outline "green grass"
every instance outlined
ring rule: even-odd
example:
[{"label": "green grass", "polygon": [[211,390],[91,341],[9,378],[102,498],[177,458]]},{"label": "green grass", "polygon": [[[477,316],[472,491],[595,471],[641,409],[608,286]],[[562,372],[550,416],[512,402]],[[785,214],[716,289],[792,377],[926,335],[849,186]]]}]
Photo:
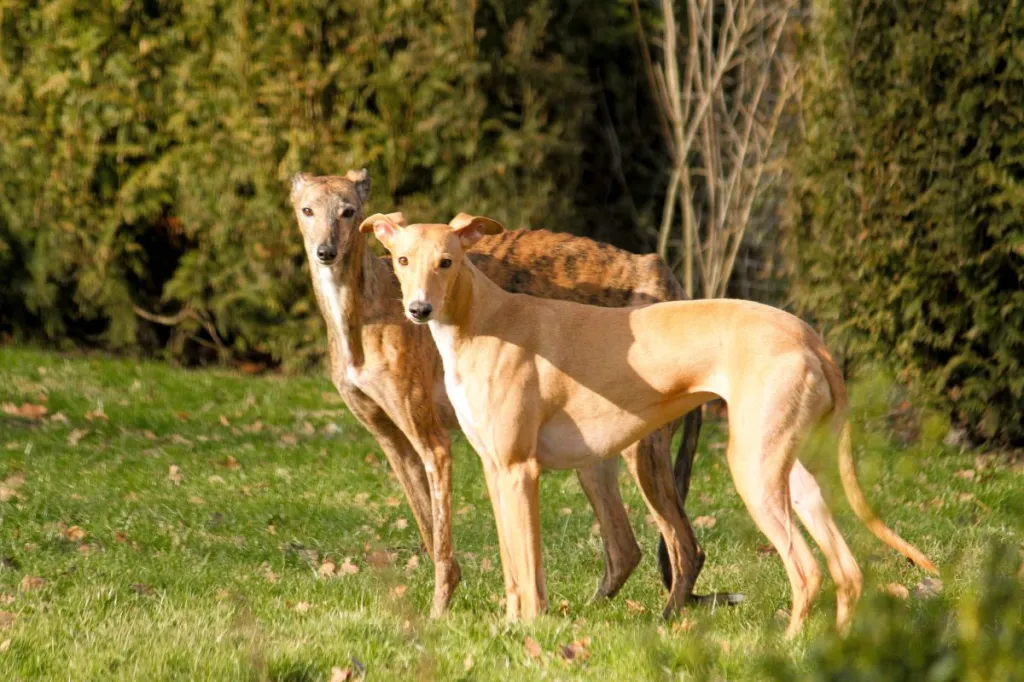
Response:
[{"label": "green grass", "polygon": [[[714,516],[715,525],[697,531],[709,557],[697,590],[741,590],[749,601],[733,609],[691,610],[673,624],[660,620],[663,597],[653,556],[657,537],[633,483],[623,474],[622,489],[646,558],[616,600],[587,603],[602,570],[602,550],[588,506],[573,476],[548,473],[542,483],[544,557],[553,613],[530,625],[506,625],[499,597],[503,591],[493,520],[477,458],[459,436],[455,446],[455,542],[464,577],[447,618],[427,619],[433,576],[402,494],[373,440],[353,421],[325,378],[250,377],[225,371],[184,371],[153,363],[0,348],[0,402],[44,404],[49,412],[41,421],[0,413],[0,482],[7,480],[0,516],[0,658],[0,680],[230,679],[327,680],[336,665],[371,679],[764,679],[771,669],[802,677],[818,664],[813,651],[838,641],[833,633],[834,597],[828,580],[803,635],[790,643],[781,638],[790,593],[779,557],[768,553],[732,486],[723,459],[722,425],[710,424],[703,435],[688,507],[691,517]],[[975,592],[989,545],[1021,543],[1020,469],[996,459],[982,461],[941,446],[942,423],[926,420],[919,445],[900,448],[889,439],[881,381],[853,388],[861,482],[884,519],[944,568],[943,602],[955,606]],[[810,462],[830,491],[838,521],[867,575],[869,596],[893,582],[908,586],[912,596],[901,609],[908,622],[934,617],[934,606],[912,594],[924,574],[875,541],[857,522],[837,491],[834,449]],[[560,646],[588,637],[589,660],[566,663]],[[316,570],[326,558],[340,567],[347,558],[359,572],[321,579]],[[543,651],[534,658],[523,644],[529,636]],[[22,589],[32,576],[46,581],[36,589]],[[179,483],[168,477],[172,465],[180,469]],[[87,418],[100,407],[107,418]]]}]

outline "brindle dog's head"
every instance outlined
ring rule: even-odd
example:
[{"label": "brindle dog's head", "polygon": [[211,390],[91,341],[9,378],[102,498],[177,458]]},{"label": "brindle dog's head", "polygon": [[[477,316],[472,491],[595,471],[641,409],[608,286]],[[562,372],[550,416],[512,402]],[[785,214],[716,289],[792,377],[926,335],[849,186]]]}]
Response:
[{"label": "brindle dog's head", "polygon": [[357,228],[362,209],[370,194],[370,177],[366,169],[348,171],[344,176],[315,176],[305,173],[299,173],[292,177],[290,197],[303,238],[310,263],[331,266],[338,260],[339,254],[345,255],[356,245],[362,243]]},{"label": "brindle dog's head", "polygon": [[382,215],[376,214],[366,219],[360,226],[360,231],[366,232],[373,231],[377,238],[391,253],[395,264],[394,268],[402,289],[405,314],[413,322],[422,324],[434,319],[444,322],[447,318],[445,306],[451,299],[450,294],[465,260],[465,252],[485,235],[497,234],[505,230],[501,224],[491,219],[460,213],[448,224],[417,224],[402,228],[401,214]]}]

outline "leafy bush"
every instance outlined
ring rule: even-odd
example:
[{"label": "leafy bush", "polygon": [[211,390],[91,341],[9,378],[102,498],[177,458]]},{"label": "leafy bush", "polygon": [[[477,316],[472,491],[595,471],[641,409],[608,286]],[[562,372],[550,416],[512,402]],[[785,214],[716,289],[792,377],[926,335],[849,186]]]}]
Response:
[{"label": "leafy bush", "polygon": [[[121,347],[167,347],[177,356],[197,349],[190,337],[208,344],[224,339],[222,353],[266,355],[301,362],[320,351],[323,336],[287,198],[286,177],[299,169],[335,174],[366,165],[374,178],[372,205],[435,218],[470,209],[495,216],[514,228],[526,225],[571,226],[579,192],[609,192],[580,186],[579,154],[592,136],[583,125],[596,119],[588,71],[595,49],[634,40],[627,22],[608,29],[588,47],[590,32],[604,19],[628,17],[627,6],[588,8],[556,2],[380,3],[373,0],[294,2],[83,2],[14,0],[0,9],[0,246],[0,329]],[[176,315],[181,323],[174,334],[140,319],[133,307]]]},{"label": "leafy bush", "polygon": [[904,379],[945,408],[977,438],[1024,442],[1024,221],[1024,113],[1019,94],[1024,91],[1024,16],[1020,2],[989,0],[967,3],[857,1],[820,3],[803,98],[804,144],[794,160],[790,223],[795,267],[794,292],[799,305],[827,326],[834,342],[843,343],[852,357],[881,357],[896,366]]}]

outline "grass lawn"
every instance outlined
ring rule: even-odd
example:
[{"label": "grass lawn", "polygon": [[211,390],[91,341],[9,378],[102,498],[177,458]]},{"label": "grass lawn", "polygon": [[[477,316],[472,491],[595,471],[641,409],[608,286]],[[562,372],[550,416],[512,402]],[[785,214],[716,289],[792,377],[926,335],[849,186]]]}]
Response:
[{"label": "grass lawn", "polygon": [[[816,651],[832,642],[835,600],[828,578],[804,634],[789,643],[781,637],[790,593],[781,562],[765,545],[733,489],[724,461],[722,424],[704,429],[688,509],[709,557],[697,591],[740,590],[748,602],[732,609],[691,610],[669,624],[660,619],[663,597],[653,557],[657,538],[638,493],[623,469],[622,489],[646,558],[615,601],[588,603],[602,570],[603,555],[591,512],[573,476],[549,472],[542,482],[544,557],[553,612],[531,625],[505,624],[500,596],[503,591],[493,519],[477,457],[459,436],[455,448],[455,543],[464,578],[447,618],[428,619],[433,574],[397,483],[371,437],[351,418],[325,377],[252,377],[221,370],[185,371],[147,362],[4,348],[0,358],[0,440],[0,680],[68,679],[307,680],[351,679],[602,679],[765,679],[773,675],[804,677],[814,673]],[[834,447],[806,461],[830,490],[836,516],[867,576],[866,596],[906,586],[909,600],[883,599],[903,621],[925,625],[939,602],[955,606],[975,593],[990,544],[1021,545],[1021,465],[942,447],[942,422],[927,417],[916,445],[902,447],[890,439],[884,384],[879,382],[852,387],[860,479],[881,517],[942,567],[944,586],[937,600],[915,594],[924,574],[875,540],[854,518],[838,487]],[[575,642],[577,659],[567,662],[562,646]]]}]

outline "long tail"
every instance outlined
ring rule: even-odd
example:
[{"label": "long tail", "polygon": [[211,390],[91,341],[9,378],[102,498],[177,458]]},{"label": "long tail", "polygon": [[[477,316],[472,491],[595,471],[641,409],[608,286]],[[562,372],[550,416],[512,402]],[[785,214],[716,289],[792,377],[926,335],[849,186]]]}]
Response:
[{"label": "long tail", "polygon": [[938,574],[938,571],[932,562],[917,548],[904,540],[880,520],[870,507],[858,482],[852,450],[851,428],[848,422],[843,423],[839,447],[839,464],[841,481],[847,497],[855,513],[874,535],[887,545],[899,552],[919,567],[933,574]]}]

